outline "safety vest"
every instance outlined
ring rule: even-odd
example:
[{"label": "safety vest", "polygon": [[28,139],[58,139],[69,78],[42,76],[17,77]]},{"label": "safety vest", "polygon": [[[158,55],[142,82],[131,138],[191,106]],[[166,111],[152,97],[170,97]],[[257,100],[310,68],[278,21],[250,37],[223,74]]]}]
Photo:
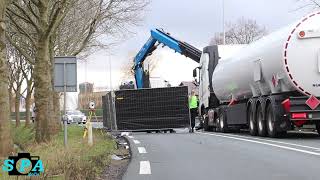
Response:
[{"label": "safety vest", "polygon": [[191,96],[189,99],[189,108],[192,109],[199,107],[198,106],[198,100],[196,96]]}]

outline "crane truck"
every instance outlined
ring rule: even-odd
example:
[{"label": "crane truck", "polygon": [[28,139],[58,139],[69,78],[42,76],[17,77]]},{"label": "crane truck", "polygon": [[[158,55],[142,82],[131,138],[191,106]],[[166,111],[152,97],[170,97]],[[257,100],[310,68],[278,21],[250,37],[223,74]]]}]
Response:
[{"label": "crane truck", "polygon": [[202,53],[199,67],[193,71],[193,76],[199,78],[199,112],[204,120],[204,130],[211,130],[225,133],[231,130],[248,129],[252,136],[262,136],[277,137],[296,127],[302,127],[306,125],[312,125],[320,134],[320,50],[319,46],[320,42],[320,12],[309,14],[297,22],[281,29],[250,44],[242,48],[230,57],[226,58],[219,58],[219,46],[211,46],[205,47]]},{"label": "crane truck", "polygon": [[189,110],[188,105],[188,87],[182,87],[150,88],[150,83],[147,71],[144,70],[144,62],[145,60],[159,45],[168,47],[179,53],[188,57],[198,63],[200,61],[201,51],[195,47],[185,42],[178,40],[162,30],[158,29],[152,29],[150,37],[134,58],[134,67],[133,67],[136,83],[136,89],[132,90],[133,86],[133,82],[127,85],[122,85],[121,90],[110,92],[103,97],[103,104],[104,114],[103,118],[104,126],[108,129],[120,131],[144,131],[149,132],[154,131],[159,132],[160,130],[173,132],[173,128],[186,128],[190,126]]},{"label": "crane truck", "polygon": [[144,70],[144,68],[143,64],[146,58],[151,55],[154,50],[156,50],[159,45],[167,46],[168,47],[176,52],[188,57],[198,63],[200,62],[200,58],[202,53],[201,50],[200,50],[193,46],[183,41],[177,39],[171,36],[170,34],[159,29],[152,29],[150,38],[148,40],[143,46],[135,57],[134,60],[134,67],[133,67],[135,78],[136,83],[136,87],[139,89],[144,88],[149,88],[150,86],[149,77],[148,72]]}]

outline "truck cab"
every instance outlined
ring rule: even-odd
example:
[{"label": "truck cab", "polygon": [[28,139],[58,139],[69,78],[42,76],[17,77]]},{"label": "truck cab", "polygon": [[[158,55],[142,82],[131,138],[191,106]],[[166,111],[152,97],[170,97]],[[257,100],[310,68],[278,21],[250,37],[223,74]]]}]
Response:
[{"label": "truck cab", "polygon": [[193,75],[196,80],[199,87],[199,115],[204,119],[209,119],[207,125],[206,123],[203,125],[214,126],[214,122],[209,120],[214,118],[208,118],[210,116],[215,116],[214,112],[210,111],[210,109],[217,108],[220,104],[219,100],[216,96],[213,90],[212,77],[213,73],[221,58],[222,57],[227,57],[238,51],[246,45],[212,45],[204,48],[200,58],[199,67],[194,69]]}]

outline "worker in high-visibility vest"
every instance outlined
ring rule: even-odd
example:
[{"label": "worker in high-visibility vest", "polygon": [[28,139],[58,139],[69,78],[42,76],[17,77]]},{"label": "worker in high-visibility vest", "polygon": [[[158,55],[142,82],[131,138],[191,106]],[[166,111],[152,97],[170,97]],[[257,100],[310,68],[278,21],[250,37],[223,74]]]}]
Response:
[{"label": "worker in high-visibility vest", "polygon": [[190,132],[194,132],[195,123],[195,119],[197,115],[198,107],[198,99],[196,95],[194,90],[192,90],[191,95],[189,98],[189,106],[191,118],[191,127]]}]

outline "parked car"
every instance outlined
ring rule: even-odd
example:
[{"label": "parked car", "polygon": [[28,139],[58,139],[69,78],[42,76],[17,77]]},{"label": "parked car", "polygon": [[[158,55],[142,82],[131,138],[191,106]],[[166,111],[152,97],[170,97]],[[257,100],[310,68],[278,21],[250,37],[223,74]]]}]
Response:
[{"label": "parked car", "polygon": [[75,110],[71,111],[67,111],[66,114],[67,118],[67,122],[68,124],[72,123],[76,123],[81,124],[81,123],[86,124],[86,122],[87,118],[86,118],[85,114],[78,110]]}]

